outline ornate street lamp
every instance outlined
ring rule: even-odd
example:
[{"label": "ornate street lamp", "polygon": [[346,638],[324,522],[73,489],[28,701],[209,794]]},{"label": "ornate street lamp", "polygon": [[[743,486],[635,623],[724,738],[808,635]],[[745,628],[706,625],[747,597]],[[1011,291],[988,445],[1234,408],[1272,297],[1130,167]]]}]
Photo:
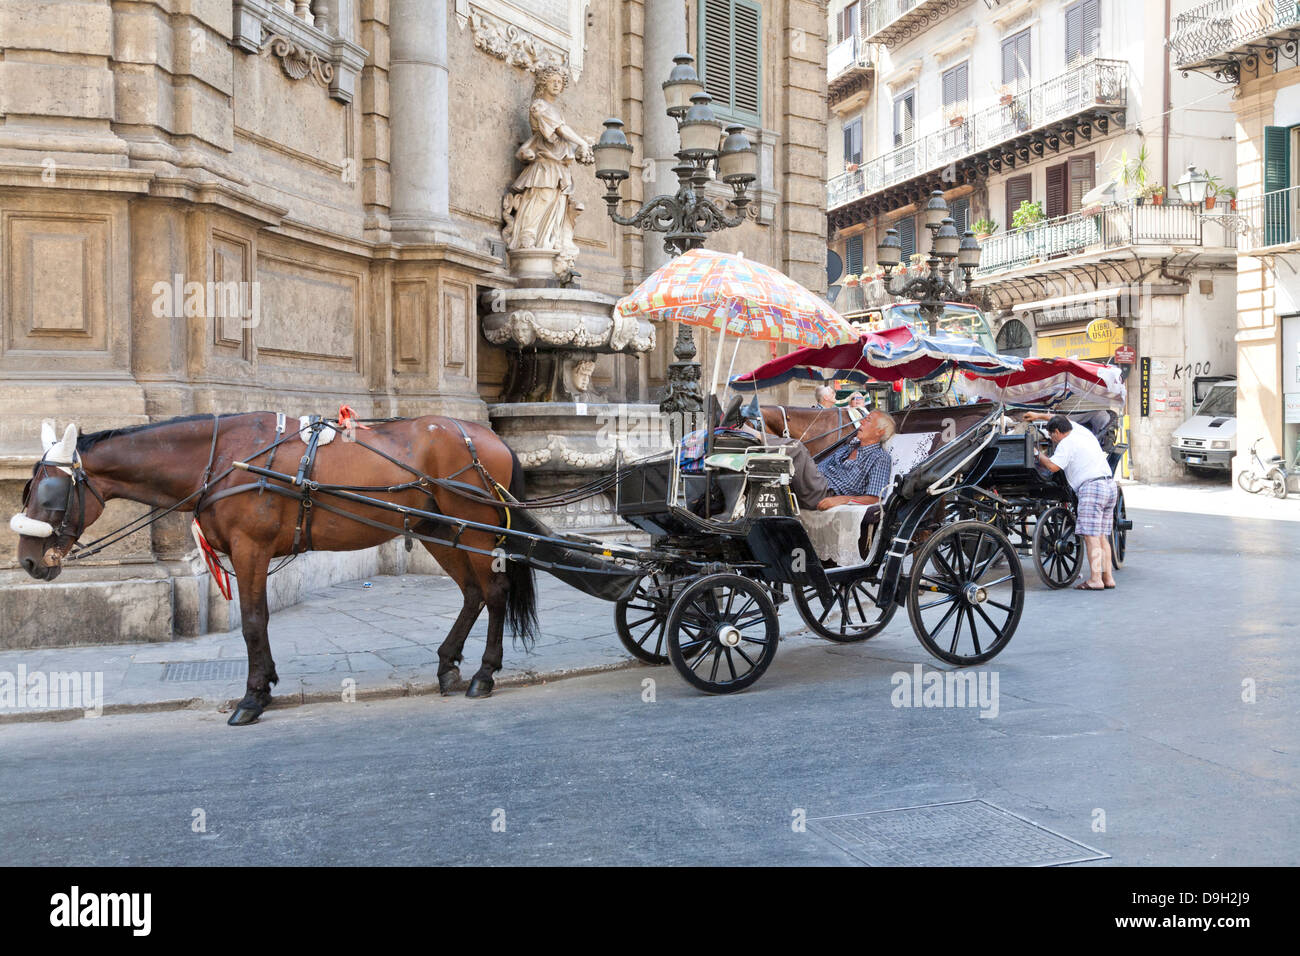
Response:
[{"label": "ornate street lamp", "polygon": [[[664,248],[671,256],[703,246],[708,234],[742,224],[750,198],[746,192],[757,177],[757,154],[739,123],[724,128],[711,109],[712,98],[706,93],[693,65],[694,57],[684,54],[673,57],[675,65],[663,87],[669,116],[676,121],[681,145],[674,168],[680,186],[674,195],[661,195],[648,200],[633,214],[625,217],[618,213],[621,185],[631,174],[632,149],[623,131],[623,122],[615,117],[604,121],[605,129],[594,147],[596,175],[607,186],[604,198],[610,218],[617,224],[665,233]],[[679,322],[674,350],[675,361],[668,366],[668,388],[660,407],[665,413],[696,413],[702,410],[703,400],[699,385],[700,369],[691,328]],[[733,216],[703,195],[706,183],[715,176],[734,189],[730,204],[739,211]]]},{"label": "ornate street lamp", "polygon": [[[918,301],[918,311],[928,322],[930,334],[936,333],[946,302],[969,300],[974,270],[979,266],[981,248],[972,230],[958,233],[941,190],[934,190],[924,209],[924,226],[931,231],[931,251],[927,263],[929,272],[903,282],[899,288],[890,283],[893,270],[901,264],[901,243],[897,229],[889,228],[877,248],[877,263],[883,268],[887,287],[893,295]],[[959,269],[962,276],[960,288],[953,283],[954,268]]]},{"label": "ornate street lamp", "polygon": [[1184,178],[1175,184],[1175,188],[1182,202],[1200,206],[1205,200],[1210,182],[1208,176],[1193,165],[1189,165]]}]

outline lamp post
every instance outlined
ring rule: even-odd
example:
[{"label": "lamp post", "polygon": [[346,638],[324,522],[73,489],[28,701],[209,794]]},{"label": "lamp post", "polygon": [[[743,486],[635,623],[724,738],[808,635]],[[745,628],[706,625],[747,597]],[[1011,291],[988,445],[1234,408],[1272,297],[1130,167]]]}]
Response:
[{"label": "lamp post", "polygon": [[[981,248],[972,230],[959,235],[941,190],[934,190],[924,209],[924,226],[931,231],[931,252],[927,261],[928,273],[910,279],[897,288],[891,287],[889,281],[893,271],[901,263],[901,243],[897,229],[889,228],[877,248],[877,262],[884,270],[887,287],[892,295],[917,300],[920,314],[927,320],[930,334],[935,334],[946,303],[966,300],[970,296],[973,273],[980,263]],[[954,265],[962,274],[960,288],[953,283]]]},{"label": "lamp post", "polygon": [[[1207,197],[1211,182],[1210,178],[1205,172],[1190,164],[1183,178],[1174,185],[1181,201],[1197,207],[1202,207]],[[1226,212],[1220,208],[1212,215],[1199,209],[1195,213],[1199,223],[1214,222],[1226,231],[1231,231],[1243,236],[1247,235],[1252,227],[1248,216]]]},{"label": "lamp post", "polygon": [[[605,120],[605,129],[594,147],[596,176],[604,182],[608,215],[617,224],[665,233],[664,250],[674,256],[704,245],[708,234],[742,224],[750,199],[746,192],[757,177],[757,155],[739,123],[723,127],[710,106],[712,100],[694,69],[694,58],[684,53],[673,57],[675,65],[663,85],[668,115],[676,121],[681,144],[673,170],[680,184],[674,195],[660,195],[648,200],[629,217],[619,213],[621,183],[630,177],[632,152],[619,118]],[[675,361],[668,366],[668,388],[659,408],[666,413],[699,413],[704,403],[699,385],[700,368],[690,327],[679,322],[674,350]],[[703,195],[705,186],[714,175],[734,190],[729,204],[739,211],[733,216]]]}]

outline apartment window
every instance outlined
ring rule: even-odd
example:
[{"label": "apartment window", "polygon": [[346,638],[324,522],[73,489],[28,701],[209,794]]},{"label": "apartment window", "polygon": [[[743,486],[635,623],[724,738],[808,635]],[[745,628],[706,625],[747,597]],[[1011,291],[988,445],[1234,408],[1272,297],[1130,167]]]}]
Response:
[{"label": "apartment window", "polygon": [[909,216],[896,221],[893,226],[898,232],[901,245],[901,262],[907,264],[911,256],[916,253],[916,240],[915,219]]},{"label": "apartment window", "polygon": [[1100,0],[1081,0],[1065,10],[1065,23],[1066,45],[1065,55],[1067,64],[1072,64],[1096,54],[1100,45]]},{"label": "apartment window", "polygon": [[859,275],[863,272],[864,242],[862,234],[848,238],[846,246],[847,273],[853,275]]},{"label": "apartment window", "polygon": [[1022,202],[1031,200],[1032,194],[1032,182],[1030,174],[1009,178],[1006,183],[1006,211],[1005,228],[1009,230],[1015,213],[1019,208]]},{"label": "apartment window", "polygon": [[1028,88],[1031,76],[1031,55],[1030,50],[1031,30],[1027,29],[1004,40],[1002,44],[1002,82],[1018,93]]},{"label": "apartment window", "polygon": [[1095,154],[1090,153],[1082,156],[1070,157],[1069,162],[1068,183],[1069,213],[1078,213],[1083,207],[1083,197],[1095,187],[1095,173],[1096,169]]},{"label": "apartment window", "polygon": [[954,221],[955,227],[959,233],[963,233],[970,228],[970,198],[955,199],[949,203],[950,215]]},{"label": "apartment window", "polygon": [[842,41],[859,33],[860,15],[860,7],[857,1],[846,6],[837,16],[837,28],[838,40]]},{"label": "apartment window", "polygon": [[893,112],[894,146],[899,147],[911,144],[914,140],[915,90],[910,90],[895,99]]},{"label": "apartment window", "polygon": [[749,0],[699,0],[699,51],[700,75],[708,92],[713,98],[712,106],[719,117],[761,126],[762,29],[760,5]]},{"label": "apartment window", "polygon": [[996,342],[998,353],[1003,354],[1024,357],[1028,357],[1033,351],[1033,338],[1027,326],[1020,320],[1013,318],[1006,321],[997,334]]},{"label": "apartment window", "polygon": [[[1266,126],[1264,130],[1264,150],[1263,187],[1266,194],[1288,189],[1293,185],[1292,172],[1291,149],[1292,128],[1277,126]],[[1275,245],[1288,241],[1291,234],[1291,211],[1286,192],[1264,200],[1264,245]]]},{"label": "apartment window", "polygon": [[1067,161],[1048,168],[1046,172],[1046,192],[1045,215],[1050,218],[1078,213],[1082,209],[1084,196],[1095,187],[1095,154],[1090,153],[1082,156],[1072,157]]},{"label": "apartment window", "polygon": [[857,118],[843,127],[843,155],[845,164],[861,164],[862,160],[863,140],[862,141],[863,126],[861,118]]},{"label": "apartment window", "polygon": [[942,73],[942,85],[943,105],[946,110],[953,107],[964,106],[968,101],[968,63],[962,63]]}]

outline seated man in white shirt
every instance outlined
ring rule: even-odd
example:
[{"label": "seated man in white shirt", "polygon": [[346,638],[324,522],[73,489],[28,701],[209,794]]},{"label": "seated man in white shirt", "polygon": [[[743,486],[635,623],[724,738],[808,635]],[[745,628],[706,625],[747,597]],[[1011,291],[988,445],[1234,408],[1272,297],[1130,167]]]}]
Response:
[{"label": "seated man in white shirt", "polygon": [[1108,459],[1094,435],[1082,426],[1075,428],[1066,416],[1056,415],[1047,424],[1048,435],[1055,444],[1054,453],[1051,457],[1038,453],[1038,463],[1051,472],[1063,471],[1078,500],[1076,531],[1085,538],[1090,568],[1090,579],[1075,586],[1079,590],[1099,591],[1115,587],[1109,538],[1118,491]]}]

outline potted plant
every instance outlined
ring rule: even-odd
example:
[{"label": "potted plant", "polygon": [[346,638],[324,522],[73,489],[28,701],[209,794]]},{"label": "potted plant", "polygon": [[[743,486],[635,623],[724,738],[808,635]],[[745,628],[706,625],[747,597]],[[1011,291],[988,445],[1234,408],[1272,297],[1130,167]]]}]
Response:
[{"label": "potted plant", "polygon": [[1000,227],[997,223],[987,218],[982,218],[973,223],[972,228],[976,235],[977,240],[982,242],[990,237]]},{"label": "potted plant", "polygon": [[1212,210],[1216,207],[1218,194],[1224,187],[1221,178],[1212,174],[1207,174],[1207,181],[1206,192],[1204,202],[1204,207],[1206,211]]},{"label": "potted plant", "polygon": [[850,162],[845,165],[846,172],[851,173],[858,171],[860,167],[860,164],[852,162]]},{"label": "potted plant", "polygon": [[845,276],[842,284],[846,287],[857,287],[860,283],[860,276],[853,274],[849,274]]},{"label": "potted plant", "polygon": [[1148,184],[1149,173],[1147,168],[1148,152],[1144,142],[1134,159],[1130,159],[1126,148],[1121,152],[1112,169],[1112,181],[1124,186],[1130,194],[1136,193],[1138,205],[1142,204],[1146,197],[1145,190]]},{"label": "potted plant", "polygon": [[1012,228],[1018,230],[1032,228],[1042,223],[1046,218],[1041,202],[1024,200],[1012,216]]},{"label": "potted plant", "polygon": [[1013,102],[1014,96],[1014,92],[1011,86],[1005,84],[998,88],[1000,106],[1009,106]]},{"label": "potted plant", "polygon": [[950,126],[955,127],[961,126],[965,121],[966,104],[964,102],[949,105],[944,108],[944,114]]},{"label": "potted plant", "polygon": [[1152,183],[1143,187],[1139,194],[1139,199],[1149,199],[1152,205],[1158,206],[1163,205],[1165,197],[1165,186]]},{"label": "potted plant", "polygon": [[1230,186],[1224,186],[1217,190],[1229,199],[1229,203],[1230,211],[1237,211],[1237,191],[1236,187]]}]

